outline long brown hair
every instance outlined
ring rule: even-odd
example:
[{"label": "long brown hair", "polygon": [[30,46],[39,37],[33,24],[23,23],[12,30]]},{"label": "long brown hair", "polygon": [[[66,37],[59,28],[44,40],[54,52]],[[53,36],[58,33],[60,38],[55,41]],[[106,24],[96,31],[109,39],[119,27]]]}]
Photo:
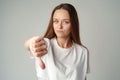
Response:
[{"label": "long brown hair", "polygon": [[63,9],[68,11],[70,18],[72,28],[71,26],[71,32],[70,36],[72,40],[76,43],[80,45],[82,45],[80,38],[79,31],[79,22],[77,13],[75,8],[73,8],[75,7],[70,4],[66,3],[63,3],[55,7],[51,15],[50,21],[46,32],[44,36],[45,37],[50,39],[56,36],[56,35],[53,28],[53,16],[55,11],[59,9]]}]

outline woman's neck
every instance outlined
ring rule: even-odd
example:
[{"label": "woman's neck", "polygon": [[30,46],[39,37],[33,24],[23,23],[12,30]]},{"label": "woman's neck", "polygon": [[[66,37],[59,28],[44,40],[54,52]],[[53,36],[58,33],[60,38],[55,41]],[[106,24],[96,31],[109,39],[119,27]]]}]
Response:
[{"label": "woman's neck", "polygon": [[57,40],[58,45],[63,48],[68,48],[72,46],[72,40],[69,38],[56,38]]}]

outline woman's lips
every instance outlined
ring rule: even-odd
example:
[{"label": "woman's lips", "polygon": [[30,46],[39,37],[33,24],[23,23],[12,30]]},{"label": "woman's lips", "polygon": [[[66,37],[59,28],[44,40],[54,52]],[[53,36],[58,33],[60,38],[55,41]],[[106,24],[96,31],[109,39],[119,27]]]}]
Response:
[{"label": "woman's lips", "polygon": [[55,31],[59,32],[63,32],[63,29],[58,29]]}]

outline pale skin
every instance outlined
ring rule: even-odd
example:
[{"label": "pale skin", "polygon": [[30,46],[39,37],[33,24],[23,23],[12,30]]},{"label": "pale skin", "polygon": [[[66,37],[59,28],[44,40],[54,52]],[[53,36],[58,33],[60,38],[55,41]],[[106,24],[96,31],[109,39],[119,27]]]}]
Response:
[{"label": "pale skin", "polygon": [[[67,11],[63,9],[59,9],[55,11],[53,17],[53,23],[54,33],[55,31],[57,41],[59,46],[63,48],[68,48],[72,46],[72,40],[70,38],[71,26],[70,17],[68,11]],[[32,38],[31,38],[26,41],[25,44],[25,48],[30,51],[33,51],[34,52],[33,57],[34,55],[35,59],[40,59],[39,62],[42,69],[46,68],[45,67],[45,66],[41,59],[39,58],[41,57],[46,54],[47,54],[47,49],[46,51],[47,46],[46,46],[45,42],[42,37],[37,36]],[[32,46],[32,48],[30,48],[30,43]]]},{"label": "pale skin", "polygon": [[53,16],[53,25],[55,33],[57,37],[57,41],[60,47],[66,48],[71,47],[72,41],[70,39],[71,25],[69,14],[66,10],[62,9],[58,9],[60,10],[56,10]]},{"label": "pale skin", "polygon": [[45,42],[42,37],[38,36],[34,36],[36,37],[33,37],[29,39],[25,42],[25,48],[30,51],[31,51],[30,48],[30,42],[32,45],[33,49],[32,50],[36,53],[35,56],[40,57],[45,54],[47,53],[46,47],[47,47],[45,44]]}]

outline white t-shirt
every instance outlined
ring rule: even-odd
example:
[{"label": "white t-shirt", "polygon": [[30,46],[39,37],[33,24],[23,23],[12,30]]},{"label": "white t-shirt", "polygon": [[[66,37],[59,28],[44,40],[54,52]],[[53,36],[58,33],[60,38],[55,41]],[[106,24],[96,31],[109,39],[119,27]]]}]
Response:
[{"label": "white t-shirt", "polygon": [[88,54],[87,49],[73,42],[73,43],[72,47],[68,48],[63,48],[59,46],[56,40],[56,38],[53,38],[49,40],[50,39],[45,38],[44,40],[46,41],[48,53],[42,57],[43,62],[44,62],[46,67],[45,69],[41,69],[36,60],[36,66],[35,66],[37,74],[38,79],[41,80],[85,80],[86,75],[88,71]]}]

